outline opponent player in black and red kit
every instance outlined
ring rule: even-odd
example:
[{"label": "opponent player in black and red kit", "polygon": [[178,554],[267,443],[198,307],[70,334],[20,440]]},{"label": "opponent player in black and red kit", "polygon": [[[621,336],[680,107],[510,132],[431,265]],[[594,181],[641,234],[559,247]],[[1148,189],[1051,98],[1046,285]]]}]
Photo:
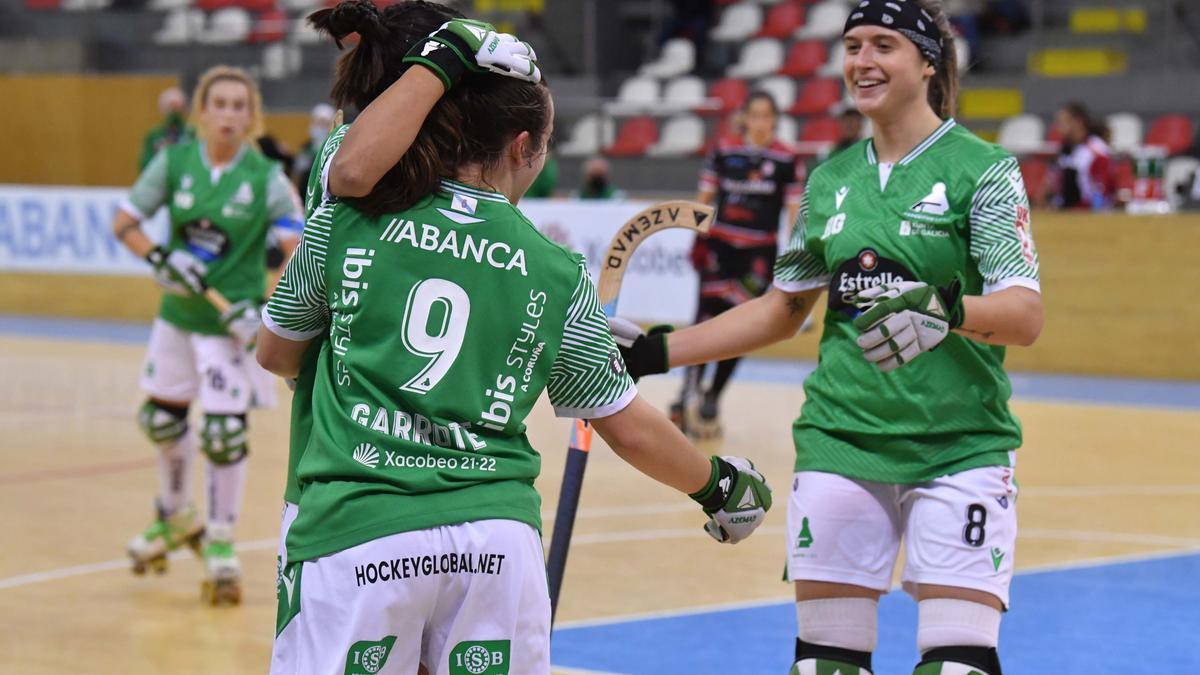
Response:
[{"label": "opponent player in black and red kit", "polygon": [[[716,218],[707,237],[696,240],[691,259],[700,275],[700,294],[696,322],[704,321],[763,293],[770,286],[777,247],[781,210],[787,206],[789,229],[796,217],[802,191],[803,170],[791,148],[774,137],[780,110],[767,92],[755,91],[747,99],[740,113],[744,129],[742,138],[734,142],[722,141],[707,159],[699,180],[699,201],[716,206]],[[679,400],[671,406],[671,417],[690,434],[701,437],[719,435],[718,401],[739,360],[735,358],[718,362],[707,388],[703,383],[708,363],[688,368]],[[698,405],[688,405],[698,398]]]}]

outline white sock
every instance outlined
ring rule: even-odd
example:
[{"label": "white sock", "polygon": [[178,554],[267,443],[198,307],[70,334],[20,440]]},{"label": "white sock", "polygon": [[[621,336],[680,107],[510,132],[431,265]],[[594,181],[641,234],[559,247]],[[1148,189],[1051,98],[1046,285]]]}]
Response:
[{"label": "white sock", "polygon": [[996,648],[998,641],[1001,612],[984,604],[956,599],[926,599],[918,603],[919,616],[917,640],[919,653],[923,654],[930,649],[949,646],[974,646]]},{"label": "white sock", "polygon": [[877,643],[878,601],[867,598],[832,598],[797,602],[798,635],[803,642],[863,652],[873,652]]},{"label": "white sock", "polygon": [[191,503],[192,492],[191,470],[197,447],[197,438],[190,431],[175,441],[159,444],[159,461],[158,461],[160,480],[159,504],[165,515],[170,516]]},{"label": "white sock", "polygon": [[209,462],[207,475],[208,491],[208,523],[228,526],[228,531],[232,534],[232,526],[236,523],[242,502],[246,478],[247,465],[246,458],[242,459],[232,464],[219,465]]}]

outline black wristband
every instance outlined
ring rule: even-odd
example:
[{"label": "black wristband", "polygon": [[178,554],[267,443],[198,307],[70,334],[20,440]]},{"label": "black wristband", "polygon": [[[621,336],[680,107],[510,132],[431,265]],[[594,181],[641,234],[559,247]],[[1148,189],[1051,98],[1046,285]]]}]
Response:
[{"label": "black wristband", "polygon": [[963,279],[961,275],[956,275],[955,279],[945,286],[938,287],[937,291],[949,313],[949,329],[959,328],[963,323],[965,316],[962,299],[962,293]]},{"label": "black wristband", "polygon": [[706,513],[716,512],[722,508],[727,500],[736,480],[737,470],[728,462],[715,455],[711,458],[713,465],[713,470],[708,482],[702,489],[688,496],[700,504]]},{"label": "black wristband", "polygon": [[627,371],[635,381],[643,376],[664,373],[669,370],[669,363],[667,347],[667,334],[672,331],[673,327],[665,325],[651,327],[647,334],[637,337],[631,347],[619,349],[626,364]]},{"label": "black wristband", "polygon": [[468,70],[469,47],[462,38],[448,30],[438,30],[427,38],[413,45],[402,60],[404,64],[419,64],[427,68],[442,80],[445,90],[449,91],[465,74]]},{"label": "black wristband", "polygon": [[162,265],[166,257],[166,251],[160,246],[155,246],[145,254],[144,259],[154,267],[156,268]]}]

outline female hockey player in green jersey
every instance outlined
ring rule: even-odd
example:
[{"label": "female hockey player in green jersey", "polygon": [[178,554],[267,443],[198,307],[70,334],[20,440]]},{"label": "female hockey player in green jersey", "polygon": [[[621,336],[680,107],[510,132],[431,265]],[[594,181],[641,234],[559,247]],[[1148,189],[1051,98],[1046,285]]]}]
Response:
[{"label": "female hockey player in green jersey", "polygon": [[[117,212],[112,229],[128,249],[148,261],[165,292],[153,328],[140,384],[149,397],[138,413],[139,425],[160,450],[160,490],[155,521],[127,545],[136,573],[149,567],[164,571],[168,552],[186,543],[202,551],[206,568],[205,597],[212,602],[240,600],[240,570],[233,546],[233,531],[242,499],[246,468],[246,417],[254,388],[248,368],[254,358],[246,352],[257,332],[259,306],[266,293],[266,242],[271,231],[293,245],[302,224],[299,206],[281,168],[255,150],[251,142],[261,131],[261,102],[256,84],[241,70],[219,66],[206,71],[195,90],[193,119],[199,122],[200,140],[164,149],[150,162]],[[208,515],[201,521],[190,501],[191,467],[197,439],[188,429],[188,408],[198,395],[205,415],[198,434],[200,447],[209,460],[207,477]],[[170,230],[166,241],[156,246],[140,228],[140,222],[165,205],[169,208]],[[233,304],[221,315],[202,294],[211,286]]]},{"label": "female hockey player in green jersey", "polygon": [[[524,420],[544,389],[559,415],[588,418],[623,458],[650,476],[691,495],[711,518],[706,530],[720,541],[737,542],[757,528],[770,504],[770,491],[749,462],[739,458],[703,458],[664,416],[640,399],[616,351],[582,259],[543,237],[514,206],[541,169],[554,111],[530,47],[483,24],[455,19],[412,47],[402,78],[364,111],[324,170],[322,189],[327,192],[265,313],[258,359],[270,370],[286,376],[295,374],[311,341],[323,340],[312,393],[313,425],[297,471],[301,489],[298,514],[287,533],[289,599],[282,608],[271,672],[375,672],[384,666],[402,672],[466,673],[488,662],[488,672],[548,673],[550,612],[540,538],[540,500],[533,486],[541,461],[526,438]],[[359,84],[395,73],[382,59],[339,72],[339,83]],[[372,20],[358,32],[366,40],[388,40],[386,25]]]},{"label": "female hockey player in green jersey", "polygon": [[969,673],[1000,675],[997,645],[1001,613],[1007,607],[1016,537],[1014,451],[1021,443],[1021,428],[1006,405],[1012,389],[1002,366],[1006,345],[1032,345],[1043,325],[1037,256],[1031,235],[1029,205],[1017,163],[1007,152],[974,136],[952,119],[957,82],[954,43],[939,3],[909,0],[864,0],[853,9],[844,28],[844,82],[858,109],[871,119],[876,134],[823,163],[810,176],[790,247],[777,260],[771,292],[702,324],[676,332],[641,336],[628,322],[613,321],[633,376],[734,356],[792,336],[825,288],[829,293],[818,366],[805,382],[806,402],[792,429],[797,456],[788,513],[788,577],[795,582],[799,628],[794,673],[868,673],[877,633],[877,600],[889,587],[902,538],[905,543],[904,586],[918,602],[919,675]]}]

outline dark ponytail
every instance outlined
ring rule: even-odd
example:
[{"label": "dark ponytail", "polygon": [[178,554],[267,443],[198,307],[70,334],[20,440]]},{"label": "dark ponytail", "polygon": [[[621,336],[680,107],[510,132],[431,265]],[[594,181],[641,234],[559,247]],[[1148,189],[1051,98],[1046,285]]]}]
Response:
[{"label": "dark ponytail", "polygon": [[340,50],[343,39],[356,32],[359,36],[358,43],[340,58],[330,96],[338,107],[354,106],[361,111],[398,78],[403,69],[401,61],[413,44],[427,36],[448,20],[463,17],[457,10],[436,3],[423,0],[404,0],[381,10],[369,0],[345,0],[332,8],[319,10],[309,15],[308,21],[317,30],[331,36]]},{"label": "dark ponytail", "polygon": [[[383,176],[369,195],[353,201],[355,208],[372,215],[405,210],[437,190],[441,178],[454,178],[461,167],[477,163],[486,171],[500,165],[506,145],[524,130],[530,132],[529,159],[543,151],[543,135],[549,124],[549,93],[545,84],[534,84],[492,74],[468,74],[437,102],[404,157]],[[339,41],[355,31],[361,36],[357,45],[340,59],[331,96],[340,108],[351,104],[361,110],[392,84],[407,67],[401,61],[410,48],[446,21],[463,16],[452,9],[426,0],[404,0],[381,11],[367,0],[347,0],[332,8],[311,13],[309,23]]]},{"label": "dark ponytail", "polygon": [[941,118],[947,119],[953,116],[956,110],[959,86],[959,67],[955,39],[949,21],[940,0],[918,0],[919,6],[932,16],[942,35],[942,56],[940,64],[935,64],[936,71],[930,83],[928,95],[929,104]]}]

